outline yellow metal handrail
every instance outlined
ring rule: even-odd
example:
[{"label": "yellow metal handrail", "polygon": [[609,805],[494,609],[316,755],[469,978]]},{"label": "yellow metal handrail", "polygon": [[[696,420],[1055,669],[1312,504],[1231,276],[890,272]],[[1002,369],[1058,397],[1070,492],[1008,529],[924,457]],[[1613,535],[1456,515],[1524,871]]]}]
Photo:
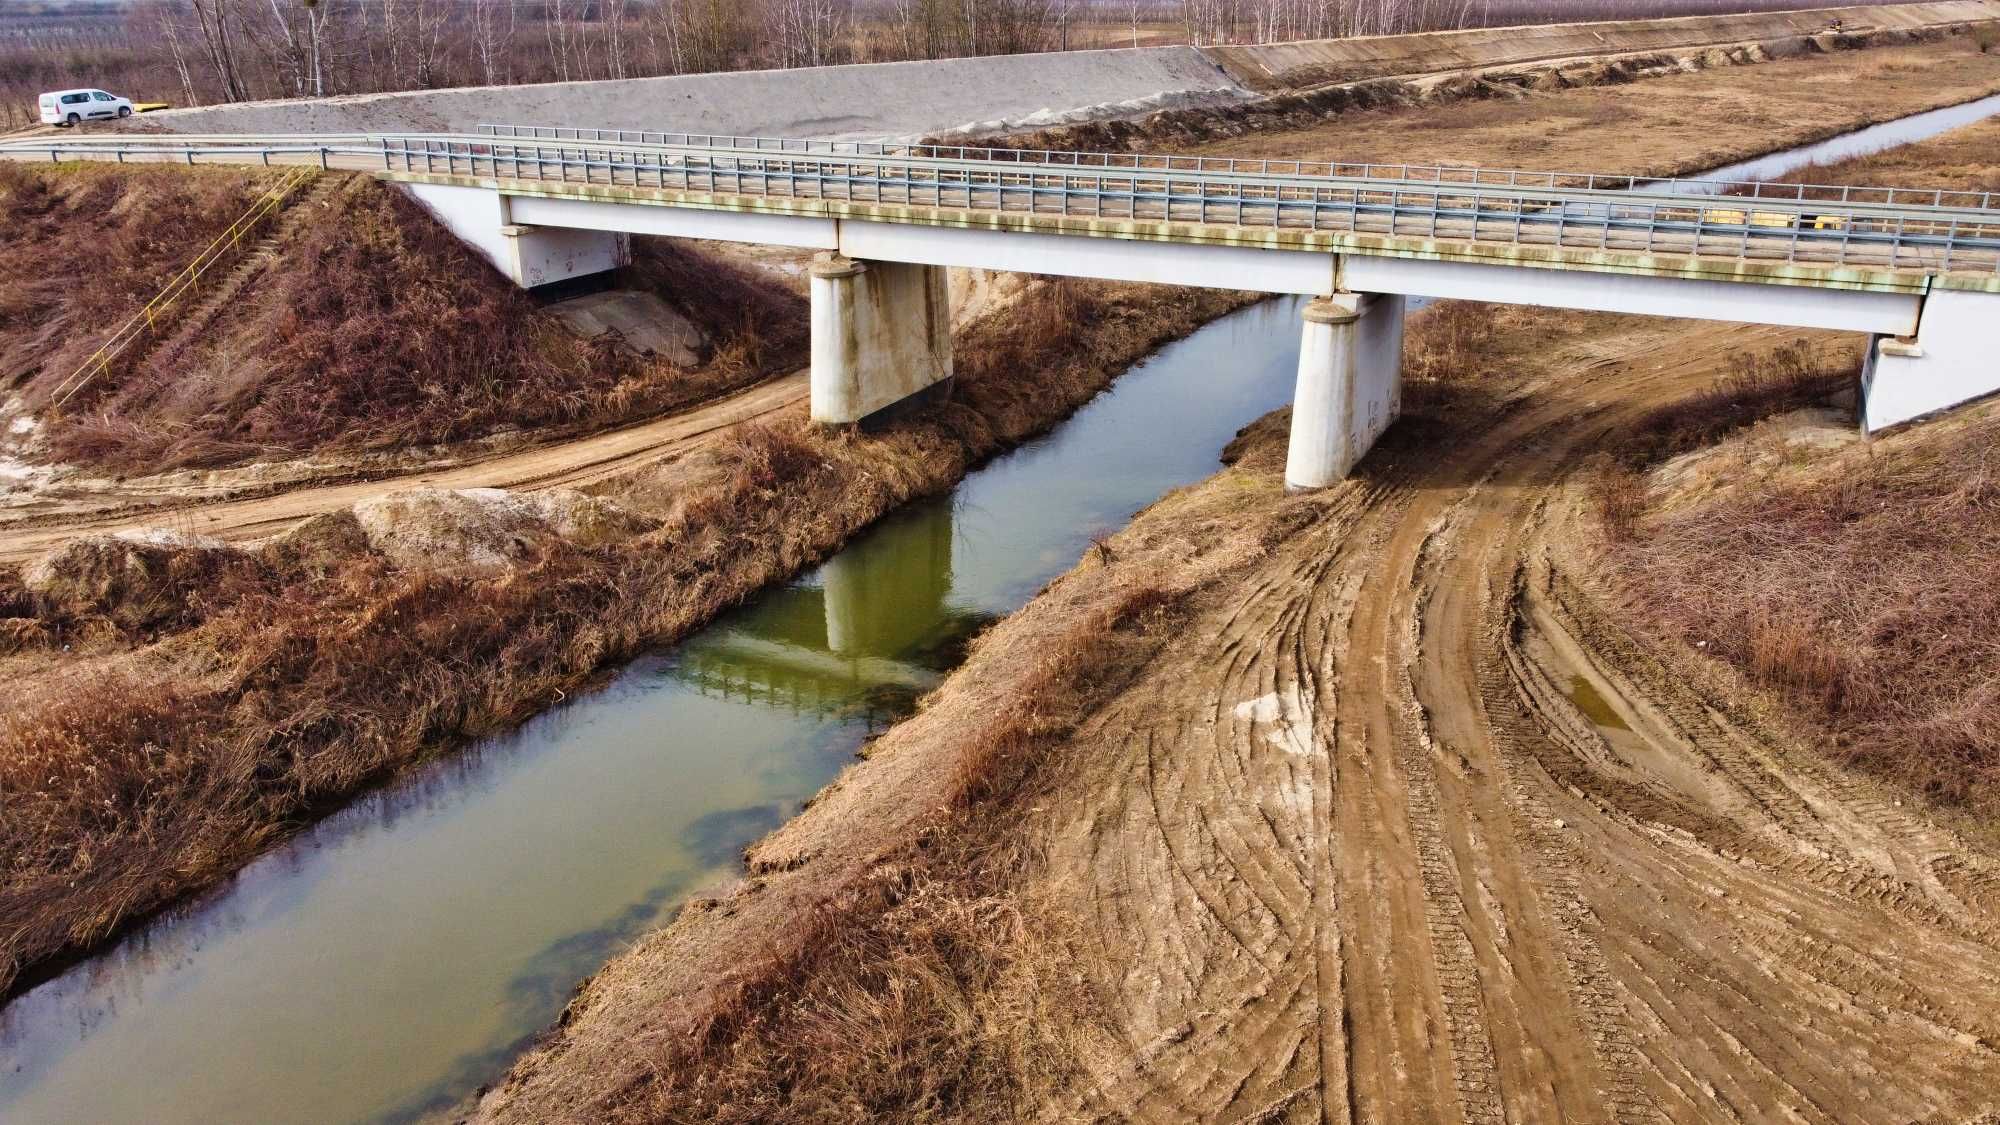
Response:
[{"label": "yellow metal handrail", "polygon": [[115,330],[107,340],[57,387],[54,405],[59,406],[103,372],[144,335],[156,332],[167,311],[194,289],[205,273],[240,247],[244,238],[280,209],[297,189],[318,177],[318,169],[302,168],[290,171],[178,273],[145,306]]}]

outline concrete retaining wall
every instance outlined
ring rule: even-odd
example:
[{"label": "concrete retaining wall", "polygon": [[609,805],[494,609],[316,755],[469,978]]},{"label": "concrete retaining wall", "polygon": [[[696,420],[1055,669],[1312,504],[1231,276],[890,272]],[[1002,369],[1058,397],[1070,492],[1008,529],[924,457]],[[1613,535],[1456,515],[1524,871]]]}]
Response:
[{"label": "concrete retaining wall", "polygon": [[1075,52],[605,81],[473,88],[244,103],[146,114],[137,124],[150,130],[198,133],[420,131],[469,131],[482,122],[747,135],[844,138],[911,137],[958,128],[1034,127],[1177,107],[1240,101],[1252,96],[1197,51],[1186,47],[1139,50]]}]

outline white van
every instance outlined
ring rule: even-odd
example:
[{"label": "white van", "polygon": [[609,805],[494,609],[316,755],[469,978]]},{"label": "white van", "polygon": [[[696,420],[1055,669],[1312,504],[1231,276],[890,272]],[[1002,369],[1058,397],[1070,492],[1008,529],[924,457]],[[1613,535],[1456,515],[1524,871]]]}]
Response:
[{"label": "white van", "polygon": [[95,89],[76,89],[41,94],[39,98],[40,119],[43,124],[73,126],[87,120],[125,118],[132,115],[134,109],[132,101]]}]

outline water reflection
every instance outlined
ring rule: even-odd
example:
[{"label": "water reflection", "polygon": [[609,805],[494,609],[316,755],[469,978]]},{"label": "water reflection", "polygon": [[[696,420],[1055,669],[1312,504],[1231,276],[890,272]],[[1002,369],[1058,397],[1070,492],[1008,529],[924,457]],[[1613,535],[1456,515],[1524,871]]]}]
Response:
[{"label": "water reflection", "polygon": [[728,629],[710,632],[682,646],[668,662],[673,674],[703,694],[788,709],[792,714],[856,719],[875,732],[896,721],[960,659],[965,641],[995,618],[993,613],[951,605],[956,522],[949,498],[919,503],[886,519],[861,540],[827,561],[813,583],[791,586],[764,599]]}]

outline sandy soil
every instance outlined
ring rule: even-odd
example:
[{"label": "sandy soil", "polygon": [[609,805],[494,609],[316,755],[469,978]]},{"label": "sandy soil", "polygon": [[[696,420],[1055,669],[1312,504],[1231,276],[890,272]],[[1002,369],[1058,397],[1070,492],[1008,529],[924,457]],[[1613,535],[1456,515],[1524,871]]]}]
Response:
[{"label": "sandy soil", "polygon": [[[804,404],[808,391],[807,373],[800,370],[690,410],[636,425],[551,444],[379,480],[309,485],[263,495],[188,504],[175,502],[188,491],[178,488],[161,495],[141,483],[65,504],[14,523],[0,542],[0,562],[21,561],[40,555],[59,542],[78,534],[114,532],[152,526],[166,526],[231,542],[253,541],[280,532],[306,517],[351,507],[355,502],[397,490],[416,487],[537,489],[580,486],[687,453],[729,426]],[[62,509],[90,509],[79,516]]]}]

